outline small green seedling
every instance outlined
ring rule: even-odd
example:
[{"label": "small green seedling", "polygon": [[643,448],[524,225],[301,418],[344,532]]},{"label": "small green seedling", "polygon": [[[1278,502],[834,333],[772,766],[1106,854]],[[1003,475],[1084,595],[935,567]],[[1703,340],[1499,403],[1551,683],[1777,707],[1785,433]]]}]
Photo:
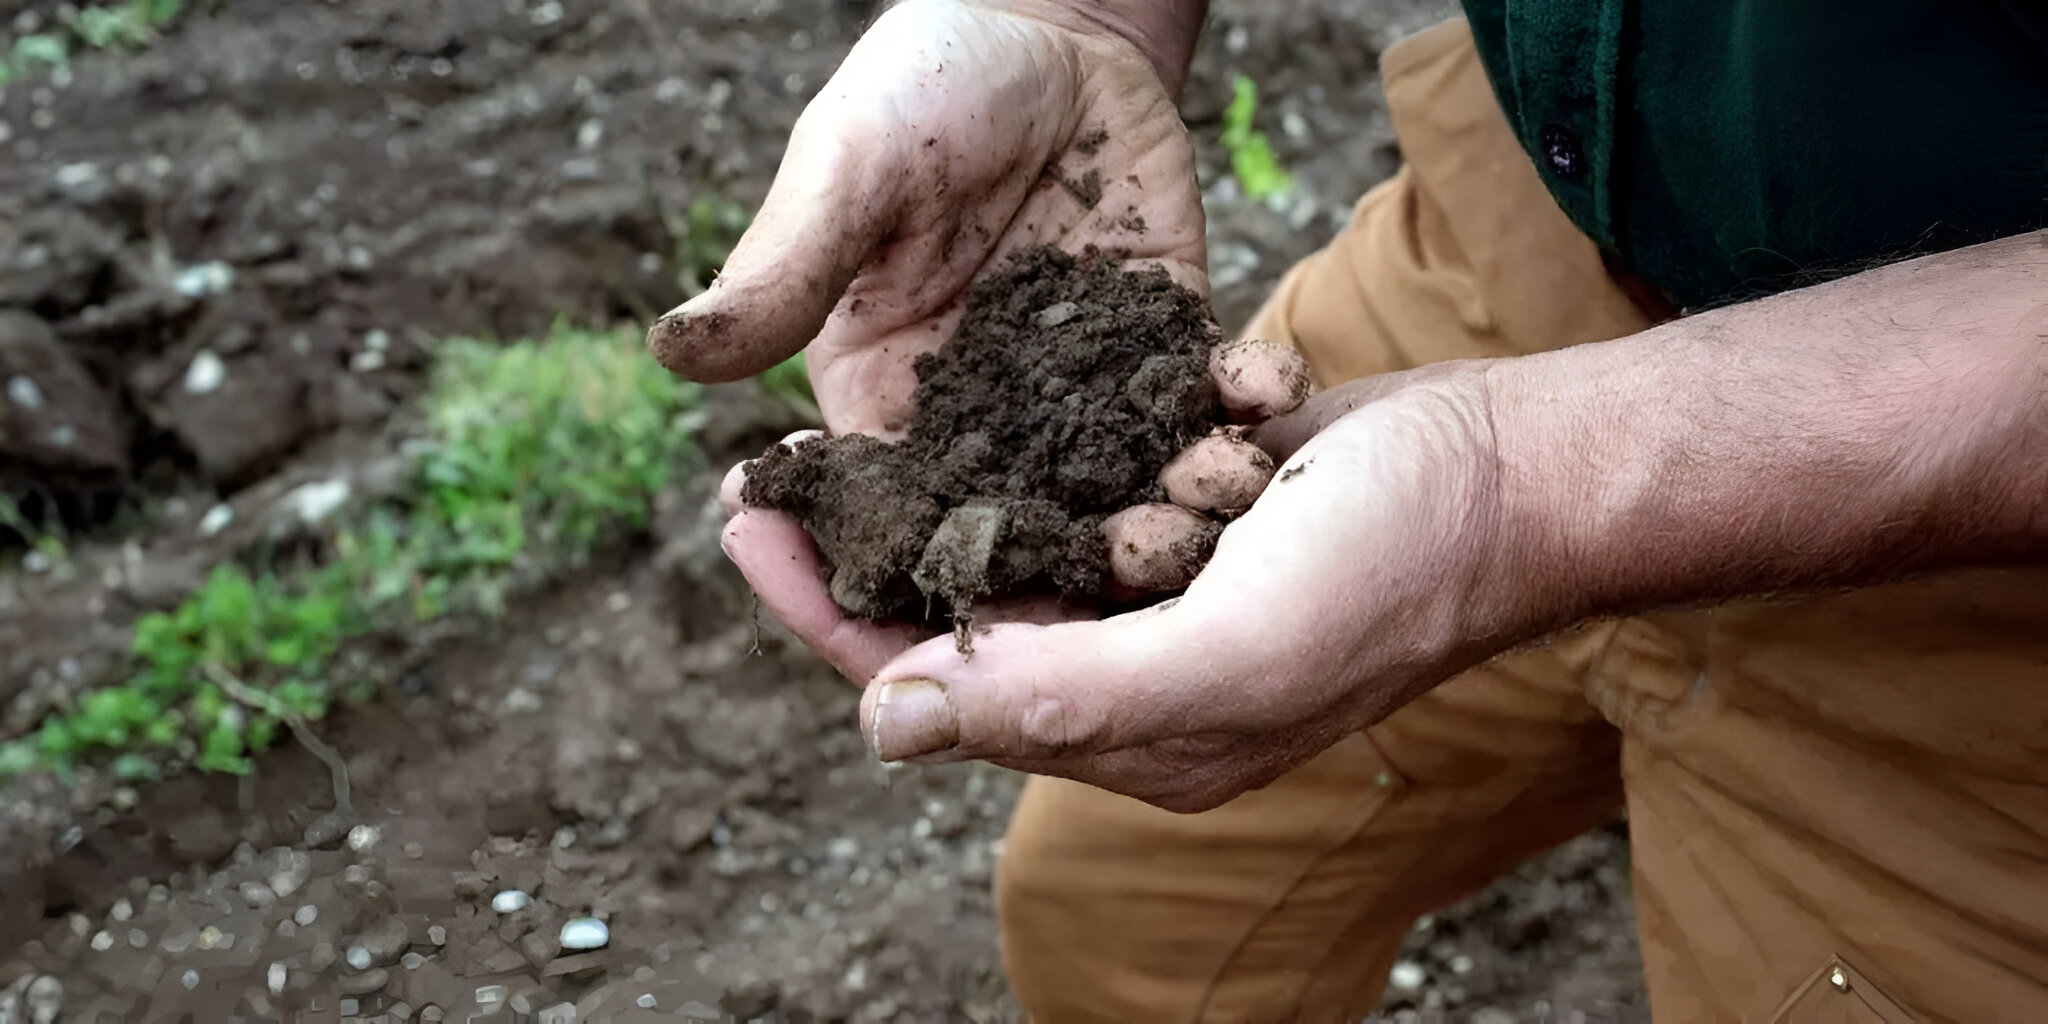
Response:
[{"label": "small green seedling", "polygon": [[1294,183],[1292,178],[1280,165],[1266,136],[1252,127],[1258,102],[1256,86],[1250,78],[1240,75],[1235,79],[1233,100],[1225,112],[1221,143],[1231,155],[1232,172],[1248,197],[1261,202],[1291,192]]},{"label": "small green seedling", "polygon": [[799,352],[759,375],[759,383],[770,395],[786,403],[812,421],[821,421],[822,418],[811,383],[803,353]]}]

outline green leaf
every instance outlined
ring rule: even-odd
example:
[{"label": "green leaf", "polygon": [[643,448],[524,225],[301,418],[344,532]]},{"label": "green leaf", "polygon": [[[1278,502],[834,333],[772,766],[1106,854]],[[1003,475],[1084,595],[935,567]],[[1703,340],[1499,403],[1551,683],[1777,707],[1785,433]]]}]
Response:
[{"label": "green leaf", "polygon": [[13,52],[14,63],[25,69],[31,64],[40,64],[49,69],[64,67],[68,64],[68,48],[63,37],[54,34],[42,33],[24,36],[16,40]]},{"label": "green leaf", "polygon": [[154,760],[142,754],[130,752],[117,756],[112,765],[112,770],[116,777],[124,781],[134,783],[155,782],[161,777],[161,769]]},{"label": "green leaf", "polygon": [[1233,84],[1233,100],[1225,112],[1221,141],[1232,157],[1232,172],[1249,197],[1259,202],[1289,192],[1293,187],[1293,179],[1280,165],[1265,135],[1252,127],[1257,105],[1257,88],[1249,77],[1238,75]]}]

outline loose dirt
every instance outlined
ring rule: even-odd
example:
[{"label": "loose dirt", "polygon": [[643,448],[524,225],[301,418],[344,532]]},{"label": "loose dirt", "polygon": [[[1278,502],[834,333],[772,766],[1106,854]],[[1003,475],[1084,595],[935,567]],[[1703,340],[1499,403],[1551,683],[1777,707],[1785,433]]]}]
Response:
[{"label": "loose dirt", "polygon": [[1038,590],[1087,599],[1101,594],[1108,562],[1100,524],[1111,512],[1164,497],[1156,477],[1173,455],[1224,421],[1207,357],[1222,336],[1203,299],[1156,269],[1124,270],[1115,255],[1091,250],[1077,256],[1047,246],[1022,253],[974,287],[958,332],[938,349],[917,359],[916,412],[905,439],[895,444],[849,434],[771,448],[748,473],[747,502],[797,514],[817,541],[831,573],[830,592],[849,613],[870,617],[967,617],[975,600]]}]

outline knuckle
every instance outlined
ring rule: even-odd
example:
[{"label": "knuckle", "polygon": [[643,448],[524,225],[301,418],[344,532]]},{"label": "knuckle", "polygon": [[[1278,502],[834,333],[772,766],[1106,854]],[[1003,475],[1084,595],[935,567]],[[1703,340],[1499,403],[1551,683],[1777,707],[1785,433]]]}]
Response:
[{"label": "knuckle", "polygon": [[1085,711],[1063,696],[1040,693],[1029,698],[1018,718],[1017,739],[1023,750],[1018,753],[1025,756],[1055,758],[1097,751],[1106,734],[1106,726],[1100,715]]}]

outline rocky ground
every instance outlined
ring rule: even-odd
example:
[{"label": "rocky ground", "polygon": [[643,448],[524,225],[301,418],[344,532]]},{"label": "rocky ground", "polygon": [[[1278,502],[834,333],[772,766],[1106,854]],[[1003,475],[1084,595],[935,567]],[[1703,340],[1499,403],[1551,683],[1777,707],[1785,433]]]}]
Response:
[{"label": "rocky ground", "polygon": [[[48,709],[117,677],[134,617],[179,599],[209,563],[290,517],[312,483],[374,496],[394,474],[392,419],[421,385],[424,339],[455,333],[534,334],[554,319],[642,321],[683,297],[703,249],[690,212],[718,196],[750,207],[764,193],[790,125],[872,10],[844,0],[543,0],[223,1],[200,5],[142,53],[78,55],[64,73],[21,76],[0,98],[0,487],[68,523],[74,539],[61,559],[12,547],[0,573],[0,738],[22,734]],[[0,1021],[465,1020],[568,1020],[713,1019],[911,1021],[1014,1019],[997,963],[987,885],[1018,779],[987,767],[883,773],[861,750],[849,688],[761,621],[717,549],[716,469],[667,495],[650,533],[495,624],[377,653],[388,681],[382,701],[326,722],[321,735],[347,758],[345,794],[325,765],[297,746],[265,759],[252,786],[189,776],[140,792],[102,781],[16,783],[0,800]],[[1203,145],[1217,310],[1240,324],[1286,264],[1329,236],[1357,194],[1398,165],[1373,69],[1385,44],[1444,15],[1448,5],[1417,0],[1218,0],[1184,110]],[[1626,842],[1618,827],[1586,836],[1416,927],[1384,1008],[1447,1012],[1458,1021],[1644,1020],[1626,883]],[[1276,206],[1246,202],[1225,174],[1215,128],[1238,71],[1261,83],[1263,124],[1302,188]],[[775,408],[744,385],[720,392],[704,444],[717,460],[735,458],[784,426]],[[597,952],[559,949],[562,924],[579,916],[604,921],[610,942]],[[9,4],[12,37],[51,23],[57,3]],[[533,900],[507,914],[490,905],[506,889]]]}]

